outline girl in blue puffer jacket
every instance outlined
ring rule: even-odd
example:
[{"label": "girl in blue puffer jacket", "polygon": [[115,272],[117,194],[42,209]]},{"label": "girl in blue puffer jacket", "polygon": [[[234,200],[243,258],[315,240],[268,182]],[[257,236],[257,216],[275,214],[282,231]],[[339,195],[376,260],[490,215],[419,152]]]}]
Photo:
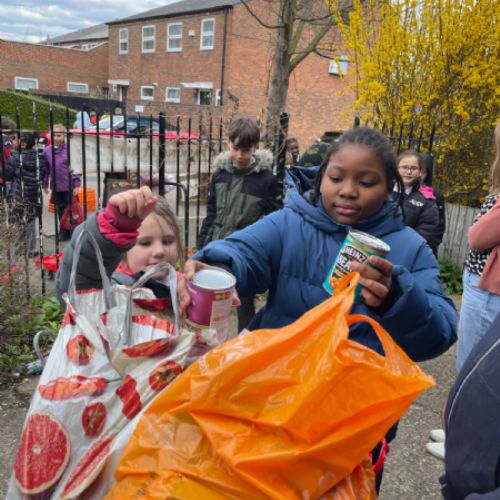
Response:
[{"label": "girl in blue puffer jacket", "polygon": [[[440,283],[438,263],[426,241],[412,229],[404,225],[401,209],[390,197],[396,184],[399,192],[405,192],[390,143],[380,132],[367,128],[356,128],[345,133],[331,146],[316,176],[313,189],[304,193],[291,189],[285,207],[225,239],[210,243],[185,264],[185,279],[190,281],[197,270],[207,265],[223,265],[237,277],[237,290],[242,296],[268,292],[267,303],[250,322],[249,329],[264,328],[278,328],[289,324],[328,298],[323,282],[349,230],[358,229],[385,241],[392,248],[386,258],[371,256],[368,264],[351,263],[351,269],[360,273],[363,302],[353,306],[352,313],[369,315],[379,322],[413,360],[431,359],[446,351],[455,339],[456,312],[452,302],[444,293]],[[367,324],[357,324],[351,327],[350,338],[382,353],[381,345]],[[181,309],[191,302],[186,288],[180,286]]]}]

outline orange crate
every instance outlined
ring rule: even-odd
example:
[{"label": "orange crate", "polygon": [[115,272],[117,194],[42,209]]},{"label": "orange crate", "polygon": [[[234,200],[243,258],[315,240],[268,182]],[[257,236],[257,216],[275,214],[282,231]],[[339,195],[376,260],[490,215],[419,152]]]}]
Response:
[{"label": "orange crate", "polygon": [[[87,196],[87,212],[92,212],[96,210],[97,206],[97,201],[95,191],[93,188],[86,188]],[[81,205],[83,206],[84,200],[84,194],[83,189],[81,186],[78,190],[78,198]],[[51,196],[49,196],[48,211],[52,213],[56,211],[54,205],[50,200]]]}]

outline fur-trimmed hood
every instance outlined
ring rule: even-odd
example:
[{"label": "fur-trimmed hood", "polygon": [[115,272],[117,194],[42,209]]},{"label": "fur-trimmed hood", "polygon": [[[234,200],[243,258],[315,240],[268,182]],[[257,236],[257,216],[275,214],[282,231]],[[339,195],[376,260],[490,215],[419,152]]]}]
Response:
[{"label": "fur-trimmed hood", "polygon": [[221,153],[215,158],[214,163],[215,169],[225,170],[231,173],[245,172],[246,173],[255,173],[266,170],[272,170],[274,160],[272,152],[267,149],[258,149],[253,155],[253,161],[247,169],[243,169],[235,167],[230,157],[228,152]]}]

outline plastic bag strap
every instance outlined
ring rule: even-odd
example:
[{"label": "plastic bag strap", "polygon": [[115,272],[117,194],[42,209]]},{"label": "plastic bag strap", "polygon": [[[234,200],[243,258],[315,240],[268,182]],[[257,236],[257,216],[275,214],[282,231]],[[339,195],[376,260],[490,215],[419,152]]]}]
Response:
[{"label": "plastic bag strap", "polygon": [[380,341],[384,350],[385,355],[386,365],[392,364],[393,358],[391,354],[392,350],[392,345],[394,341],[391,336],[387,333],[379,323],[371,317],[359,314],[352,314],[347,317],[347,324],[350,326],[358,322],[365,322],[369,324],[373,329],[376,335]]},{"label": "plastic bag strap", "polygon": [[76,274],[82,246],[84,241],[84,236],[88,235],[88,240],[94,249],[100,275],[107,309],[108,308],[114,307],[115,303],[111,290],[111,284],[104,265],[102,253],[96,240],[92,233],[84,228],[78,236],[73,253],[73,259],[68,290],[68,296],[75,312],[78,312],[75,307],[74,300],[76,293]]},{"label": "plastic bag strap", "polygon": [[160,262],[144,273],[130,288],[131,291],[128,298],[127,304],[127,308],[125,316],[126,320],[125,331],[127,332],[126,345],[130,344],[131,325],[133,290],[141,287],[157,273],[161,271],[168,270],[168,283],[164,283],[169,287],[171,293],[172,307],[174,314],[174,335],[178,334],[180,322],[179,308],[177,302],[177,275],[174,267],[170,264],[166,262]]}]

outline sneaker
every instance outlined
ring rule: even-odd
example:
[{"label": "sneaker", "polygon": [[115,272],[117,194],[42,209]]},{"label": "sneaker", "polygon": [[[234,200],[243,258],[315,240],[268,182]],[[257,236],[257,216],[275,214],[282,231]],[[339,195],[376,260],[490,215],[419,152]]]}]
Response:
[{"label": "sneaker", "polygon": [[443,429],[434,429],[430,431],[430,436],[432,440],[438,443],[444,443],[445,441],[445,433]]},{"label": "sneaker", "polygon": [[445,447],[444,443],[430,442],[428,443],[427,443],[425,447],[427,452],[439,459],[444,460],[445,458]]}]

